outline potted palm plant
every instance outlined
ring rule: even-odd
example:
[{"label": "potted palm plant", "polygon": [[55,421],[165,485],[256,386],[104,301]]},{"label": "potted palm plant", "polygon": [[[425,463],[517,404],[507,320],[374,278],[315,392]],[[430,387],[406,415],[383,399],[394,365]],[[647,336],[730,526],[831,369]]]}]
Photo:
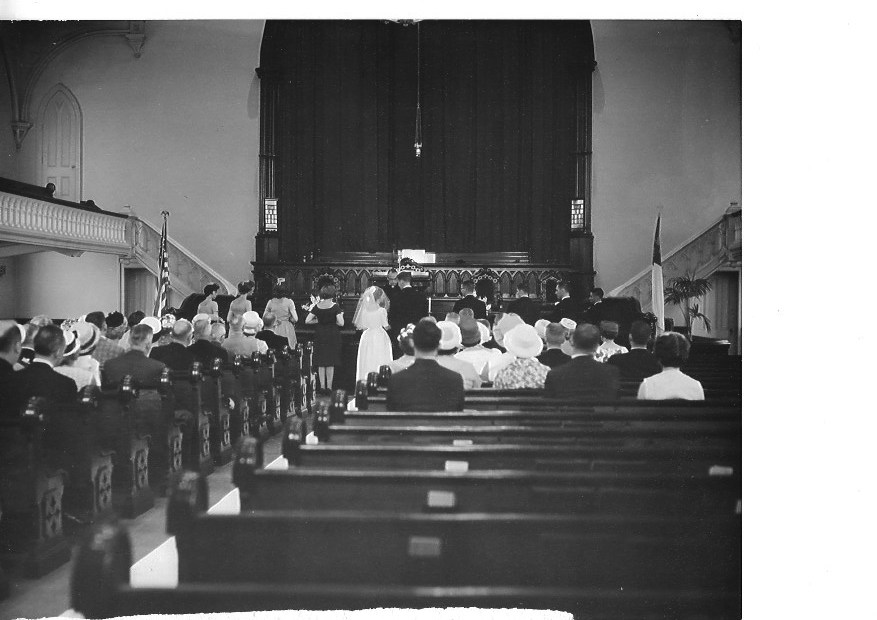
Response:
[{"label": "potted palm plant", "polygon": [[700,311],[700,304],[691,302],[702,297],[711,290],[712,286],[709,280],[701,278],[695,278],[692,273],[670,279],[665,292],[665,303],[671,303],[680,307],[686,323],[686,333],[690,338],[692,325],[695,320],[701,320],[707,332],[711,332],[711,323],[709,318]]}]

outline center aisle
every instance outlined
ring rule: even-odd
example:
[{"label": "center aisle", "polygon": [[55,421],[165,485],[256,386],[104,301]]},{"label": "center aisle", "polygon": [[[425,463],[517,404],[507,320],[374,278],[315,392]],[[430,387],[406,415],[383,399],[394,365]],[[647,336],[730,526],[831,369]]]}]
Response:
[{"label": "center aisle", "polygon": [[[130,582],[132,587],[176,587],[178,583],[178,560],[175,537],[171,536],[132,566],[130,570]],[[209,514],[238,514],[240,510],[239,490],[233,487],[208,509]],[[264,452],[265,461],[271,460],[264,469],[287,469],[288,465],[286,459],[279,455],[281,448],[280,435],[265,441]],[[231,483],[231,463],[222,470],[222,480],[214,480],[217,472],[207,477],[210,494],[215,495]]]}]

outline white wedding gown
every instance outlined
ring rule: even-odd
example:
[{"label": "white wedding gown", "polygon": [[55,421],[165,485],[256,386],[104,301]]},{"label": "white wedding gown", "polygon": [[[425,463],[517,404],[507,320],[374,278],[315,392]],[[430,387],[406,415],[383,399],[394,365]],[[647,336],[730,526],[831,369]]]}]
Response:
[{"label": "white wedding gown", "polygon": [[386,309],[378,307],[375,311],[363,311],[362,324],[366,329],[362,332],[358,350],[356,376],[357,381],[366,378],[369,372],[378,372],[382,365],[388,365],[393,360],[390,337],[384,327],[388,325]]}]

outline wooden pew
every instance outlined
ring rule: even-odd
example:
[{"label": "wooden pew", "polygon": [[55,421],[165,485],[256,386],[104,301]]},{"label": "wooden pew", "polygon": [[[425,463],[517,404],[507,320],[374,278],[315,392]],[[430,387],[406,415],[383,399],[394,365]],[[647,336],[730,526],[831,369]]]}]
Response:
[{"label": "wooden pew", "polygon": [[[491,388],[478,388],[465,391],[465,408],[479,411],[508,409],[515,408],[538,409],[553,409],[565,406],[574,406],[578,407],[593,403],[578,401],[574,402],[548,398],[539,390],[495,390]],[[357,409],[363,410],[386,411],[387,407],[386,392],[376,391],[367,395],[367,405],[360,399],[354,403]],[[739,407],[740,400],[731,393],[723,393],[722,398],[711,399],[718,404]],[[636,401],[635,397],[627,400],[623,399],[611,402],[619,402],[623,404],[630,404]],[[610,404],[606,401],[594,401],[593,404]]]},{"label": "wooden pew", "polygon": [[613,403],[588,405],[566,402],[554,409],[537,409],[511,408],[507,410],[472,410],[441,412],[371,411],[344,411],[339,421],[346,424],[365,425],[407,424],[422,425],[460,425],[549,424],[553,425],[590,424],[601,422],[614,422],[633,423],[637,422],[682,423],[741,422],[741,408],[734,406],[725,406],[695,401],[637,401],[630,403]]},{"label": "wooden pew", "polygon": [[280,412],[281,424],[286,422],[287,418],[294,415],[301,416],[301,393],[302,387],[300,358],[301,352],[297,349],[293,351],[289,347],[285,347],[277,357],[275,365],[275,379],[280,395]]},{"label": "wooden pew", "polygon": [[183,466],[191,470],[200,471],[203,475],[208,475],[213,472],[213,462],[210,448],[211,420],[203,408],[202,391],[203,376],[200,362],[194,362],[190,371],[170,372],[171,388],[170,393],[173,397],[173,411],[179,416],[184,412],[189,412],[188,420],[183,427],[184,435]]},{"label": "wooden pew", "polygon": [[574,443],[624,446],[632,442],[657,441],[673,444],[694,441],[740,445],[741,429],[739,420],[702,420],[695,422],[644,422],[633,424],[621,422],[592,422],[534,425],[515,424],[503,425],[470,425],[460,424],[422,425],[414,424],[356,425],[349,422],[342,424],[331,424],[321,433],[317,433],[321,441],[342,444],[390,443],[414,445],[423,444],[447,444],[457,440],[469,440],[478,444],[525,444]]},{"label": "wooden pew", "polygon": [[101,448],[100,441],[101,432],[98,423],[97,407],[100,396],[100,387],[87,386],[80,391],[77,403],[66,405],[56,405],[49,419],[47,434],[56,436],[54,443],[57,447],[57,465],[67,473],[64,503],[64,514],[76,523],[91,523],[112,509],[112,480],[114,451]]},{"label": "wooden pew", "polygon": [[301,445],[295,442],[284,443],[284,456],[292,467],[351,469],[403,469],[461,471],[498,469],[550,471],[592,470],[597,471],[671,471],[700,473],[714,466],[739,471],[741,463],[741,449],[739,445],[694,445],[672,446],[662,445],[622,446],[595,446],[568,444],[542,445],[491,444],[487,445],[339,445],[335,444]]},{"label": "wooden pew", "polygon": [[6,557],[21,561],[24,574],[29,577],[41,577],[70,560],[71,551],[63,531],[63,498],[65,490],[65,472],[57,468],[50,458],[45,435],[47,420],[54,412],[47,410],[44,399],[32,398],[24,408],[19,420],[0,419],[0,524],[0,551]]},{"label": "wooden pew", "polygon": [[230,419],[230,442],[233,446],[239,437],[251,436],[250,401],[243,388],[242,376],[249,370],[244,368],[241,356],[235,356],[233,361],[222,366],[222,375],[221,379],[223,399],[223,406],[229,411]]},{"label": "wooden pew", "polygon": [[710,476],[707,470],[697,474],[680,474],[672,472],[619,473],[615,472],[496,470],[455,473],[440,471],[405,470],[341,470],[291,469],[287,470],[257,470],[248,476],[238,476],[242,512],[253,510],[390,510],[402,512],[613,512],[619,514],[650,514],[701,515],[734,513],[741,496],[740,475]]},{"label": "wooden pew", "polygon": [[215,465],[224,465],[232,459],[231,426],[231,412],[228,406],[229,402],[223,395],[223,379],[222,362],[220,358],[215,358],[210,368],[203,373],[204,381],[202,387],[202,406],[205,414],[211,422],[210,443],[210,451]]},{"label": "wooden pew", "polygon": [[265,391],[268,382],[274,379],[266,381],[265,375],[261,374],[262,370],[261,356],[257,353],[253,353],[252,357],[241,359],[242,369],[238,377],[244,397],[249,402],[250,420],[250,434],[266,440],[270,435],[268,428],[268,395]]},{"label": "wooden pew", "polygon": [[113,475],[113,500],[115,511],[128,518],[134,518],[154,507],[154,496],[149,484],[150,445],[151,439],[147,429],[155,426],[155,422],[139,417],[138,402],[139,390],[135,388],[133,378],[126,376],[117,389],[101,390],[98,405],[98,414],[101,446],[115,452]]},{"label": "wooden pew", "polygon": [[247,581],[269,583],[338,583],[368,585],[611,587],[678,589],[698,587],[738,588],[741,575],[741,523],[738,515],[699,517],[635,515],[608,513],[575,514],[479,513],[432,514],[373,511],[261,511],[238,515],[210,515],[188,502],[169,503],[169,533],[176,535],[180,583],[214,583]]},{"label": "wooden pew", "polygon": [[80,545],[73,568],[71,584],[71,607],[90,619],[146,614],[219,613],[297,609],[320,610],[347,609],[406,608],[424,609],[460,607],[490,609],[549,609],[566,611],[591,620],[653,619],[670,617],[682,620],[723,620],[741,617],[741,595],[739,586],[662,589],[633,587],[591,588],[548,586],[461,586],[361,585],[341,583],[260,583],[250,579],[236,583],[182,583],[175,588],[132,588],[129,584],[131,546],[127,531],[117,523],[103,523]]}]

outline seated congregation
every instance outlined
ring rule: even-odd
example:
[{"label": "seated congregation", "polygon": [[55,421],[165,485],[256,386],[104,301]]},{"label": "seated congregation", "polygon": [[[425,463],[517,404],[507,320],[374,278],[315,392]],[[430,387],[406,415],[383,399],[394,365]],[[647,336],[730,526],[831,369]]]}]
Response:
[{"label": "seated congregation", "polygon": [[[59,326],[43,315],[24,325],[0,321],[0,398],[3,420],[0,557],[14,538],[32,577],[46,574],[70,558],[71,532],[84,536],[71,571],[70,607],[88,617],[272,609],[329,609],[467,607],[567,610],[581,617],[731,618],[740,613],[740,401],[715,397],[682,371],[690,350],[688,339],[673,332],[653,337],[647,322],[632,323],[628,349],[614,342],[619,328],[613,321],[546,320],[524,310],[478,320],[479,308],[461,307],[439,321],[428,315],[399,327],[395,360],[390,350],[392,299],[372,288],[350,322],[362,332],[354,399],[344,389],[327,390],[328,369],[340,363],[338,332],[347,321],[331,287],[326,286],[301,315],[316,331],[296,334],[278,326],[283,290],[260,317],[242,294],[225,317],[205,299],[192,319],[95,312]],[[167,495],[167,530],[177,545],[177,587],[131,587],[131,533],[111,515],[144,520],[160,495]],[[208,488],[216,475],[231,474],[241,508],[233,514],[209,513]],[[46,479],[55,491],[57,510],[27,500]],[[34,536],[40,522],[56,523],[49,532]]]}]

